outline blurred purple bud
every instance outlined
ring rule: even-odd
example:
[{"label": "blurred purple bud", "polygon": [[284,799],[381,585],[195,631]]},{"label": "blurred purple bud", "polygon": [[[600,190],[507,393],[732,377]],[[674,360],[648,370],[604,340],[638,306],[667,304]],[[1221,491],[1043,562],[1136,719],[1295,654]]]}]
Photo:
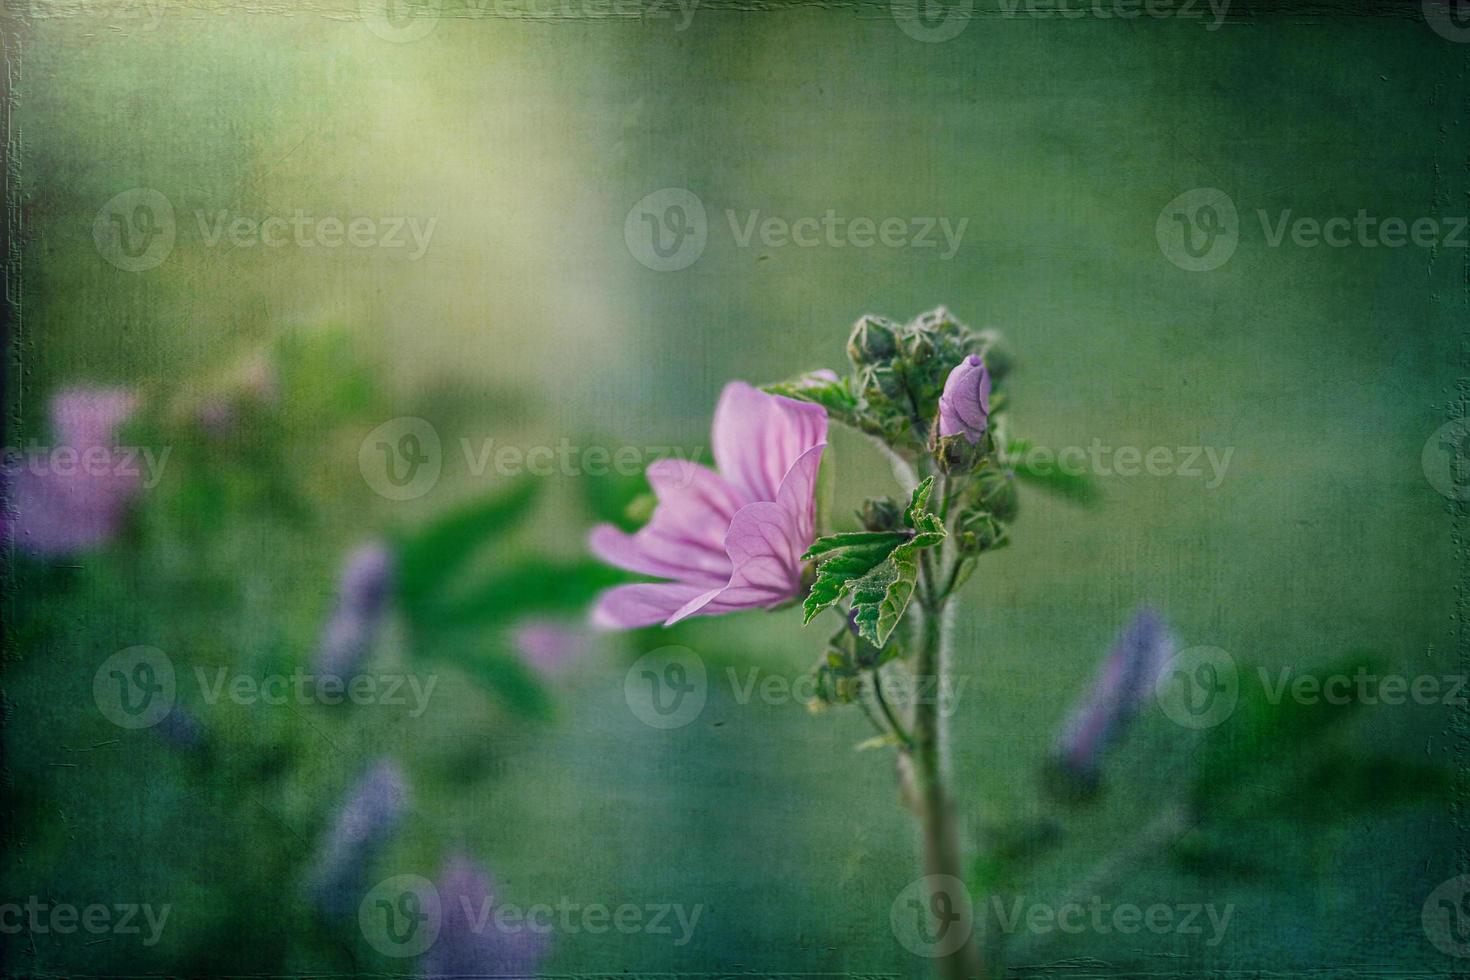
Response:
[{"label": "blurred purple bud", "polygon": [[498,898],[493,880],[466,857],[458,855],[448,860],[436,885],[441,902],[442,924],[439,937],[420,962],[420,974],[426,978],[471,977],[531,977],[546,953],[547,938],[528,921],[519,922],[514,928],[502,926],[496,916]]},{"label": "blurred purple bud", "polygon": [[513,632],[513,642],[523,661],[542,676],[554,676],[565,670],[587,646],[590,638],[585,630],[552,621],[532,620],[518,625]]},{"label": "blurred purple bud", "polygon": [[1148,609],[1139,611],[1114,646],[1100,668],[1091,688],[1073,709],[1053,749],[1053,765],[1064,776],[1072,778],[1083,788],[1095,788],[1102,760],[1107,750],[1122,739],[1134,717],[1151,696],[1157,679],[1173,652],[1173,642],[1164,623]]},{"label": "blurred purple bud", "polygon": [[371,863],[399,826],[405,810],[407,798],[406,782],[400,768],[387,759],[376,762],[348,793],[319,848],[308,882],[308,892],[314,905],[329,919],[349,919],[355,916]]},{"label": "blurred purple bud", "polygon": [[137,396],[123,389],[70,388],[58,393],[51,401],[50,418],[58,444],[52,449],[28,453],[22,457],[7,456],[4,472],[4,513],[0,525],[0,536],[28,553],[41,557],[63,557],[99,547],[111,540],[121,528],[128,506],[141,487],[142,475],[136,460],[129,460],[113,446],[116,430],[137,406]]},{"label": "blurred purple bud", "polygon": [[970,445],[975,445],[987,430],[990,410],[991,379],[981,358],[974,354],[966,356],[948,375],[939,403],[939,425],[938,434],[942,438],[961,434]]},{"label": "blurred purple bud", "polygon": [[334,609],[324,629],[313,667],[318,675],[333,676],[348,680],[355,676],[370,653],[380,630],[388,603],[392,573],[392,557],[386,543],[374,540],[351,551],[343,562]]}]

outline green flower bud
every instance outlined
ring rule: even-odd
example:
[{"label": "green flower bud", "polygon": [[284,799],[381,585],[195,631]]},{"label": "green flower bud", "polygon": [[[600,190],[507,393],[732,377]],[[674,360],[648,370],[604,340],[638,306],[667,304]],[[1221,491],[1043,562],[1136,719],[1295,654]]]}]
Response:
[{"label": "green flower bud", "polygon": [[1018,502],[1014,476],[1007,471],[996,468],[988,468],[979,475],[975,485],[975,498],[978,508],[988,512],[998,520],[1007,523],[1014,521],[1018,508]]},{"label": "green flower bud", "polygon": [[892,531],[902,527],[902,509],[897,502],[888,497],[867,499],[858,513],[859,520],[864,528],[869,531]]},{"label": "green flower bud", "polygon": [[988,431],[980,437],[973,445],[964,434],[959,434],[939,437],[939,428],[936,424],[931,433],[930,449],[935,458],[947,474],[966,474],[972,472],[988,458],[993,447]]},{"label": "green flower bud", "polygon": [[881,409],[897,404],[902,405],[906,402],[906,394],[902,377],[892,367],[884,366],[876,367],[864,367],[859,377],[859,383],[862,396],[873,407]]},{"label": "green flower bud", "polygon": [[852,330],[847,347],[848,357],[856,368],[890,361],[897,351],[896,325],[880,317],[868,315],[859,319]]},{"label": "green flower bud", "polygon": [[1005,543],[1008,533],[1004,525],[991,513],[984,511],[973,511],[965,514],[961,519],[958,525],[960,532],[961,548],[964,552],[975,554],[995,549]]}]

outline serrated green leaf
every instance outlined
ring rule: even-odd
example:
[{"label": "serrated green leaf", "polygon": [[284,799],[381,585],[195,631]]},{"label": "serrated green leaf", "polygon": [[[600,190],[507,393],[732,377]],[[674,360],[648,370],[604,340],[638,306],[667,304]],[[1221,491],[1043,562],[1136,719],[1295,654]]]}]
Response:
[{"label": "serrated green leaf", "polygon": [[890,557],[854,584],[852,590],[853,620],[861,637],[879,648],[884,646],[910,601],[917,581],[918,561],[915,552],[906,545],[894,550]]},{"label": "serrated green leaf", "polygon": [[892,550],[892,545],[876,545],[868,547],[855,547],[834,551],[818,565],[816,579],[803,603],[804,623],[808,622],[823,609],[839,601],[848,590],[851,582],[861,577],[886,559]]},{"label": "serrated green leaf", "polygon": [[802,556],[803,561],[813,560],[840,549],[864,550],[881,548],[883,557],[893,548],[909,539],[910,535],[896,531],[860,532],[840,532],[817,539]]},{"label": "serrated green leaf", "polygon": [[915,487],[903,519],[912,532],[848,532],[816,540],[803,558],[818,560],[817,578],[803,604],[805,621],[850,593],[853,621],[862,639],[882,649],[904,613],[916,587],[919,565],[917,551],[939,544],[947,536],[941,519],[926,510],[934,481],[931,476]]}]

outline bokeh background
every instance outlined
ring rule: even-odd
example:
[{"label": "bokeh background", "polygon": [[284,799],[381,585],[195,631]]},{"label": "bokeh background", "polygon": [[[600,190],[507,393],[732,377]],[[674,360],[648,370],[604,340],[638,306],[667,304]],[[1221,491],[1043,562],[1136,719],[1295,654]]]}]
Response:
[{"label": "bokeh background", "polygon": [[[525,671],[538,696],[468,666],[480,655],[514,659],[522,596],[481,617],[464,649],[440,650],[390,611],[372,666],[439,677],[429,709],[206,704],[193,668],[261,675],[310,664],[331,611],[343,556],[363,542],[418,533],[443,516],[527,484],[468,464],[459,446],[703,447],[720,386],[842,365],[847,329],[864,312],[904,319],[943,303],[971,326],[1002,329],[1019,364],[1010,385],[1014,427],[1039,446],[1214,447],[1232,452],[1225,477],[1098,476],[1095,505],[1028,492],[1009,548],[983,559],[956,617],[956,668],[968,682],[954,720],[951,760],[967,834],[1045,810],[1036,777],[1062,720],[1136,607],[1151,605],[1185,644],[1225,649],[1254,688],[1257,665],[1303,673],[1370,649],[1382,673],[1461,675],[1465,514],[1427,480],[1420,453],[1438,427],[1462,413],[1467,301],[1465,247],[1273,246],[1258,216],[1464,217],[1467,40],[1434,28],[1418,5],[1155,17],[1043,16],[981,3],[949,40],[920,39],[887,4],[667,8],[440,4],[401,22],[371,5],[32,3],[6,11],[13,190],[8,445],[50,444],[49,399],[70,384],[126,385],[146,406],[124,441],[174,449],[159,484],[140,495],[125,530],[104,545],[57,561],[10,555],[5,690],[6,837],[0,900],[171,904],[162,941],[25,931],[0,935],[8,974],[294,974],[413,971],[314,910],[304,885],[343,800],[375,760],[394,759],[408,783],[405,814],[367,862],[367,880],[438,873],[447,854],[469,854],[511,902],[702,905],[691,943],[651,934],[555,934],[540,971],[927,975],[889,925],[893,900],[917,872],[914,834],[895,798],[891,754],[852,748],[871,733],[858,713],[736,699],[726,667],[800,678],[822,649],[795,610],[697,622],[676,636],[710,667],[709,702],[695,723],[669,732],[642,723],[623,695],[629,664],[668,638],[584,634],[578,607],[536,613],[566,629],[575,649],[559,672]],[[1067,835],[1014,887],[1032,902],[1054,902],[1109,857],[1113,901],[1233,904],[1226,936],[1018,935],[1013,968],[1094,975],[1387,970],[1440,975],[1462,966],[1427,936],[1420,910],[1433,889],[1464,871],[1454,789],[1417,793],[1368,773],[1351,793],[1296,783],[1259,797],[1190,859],[1137,833],[1189,786],[1202,737],[1150,711],[1110,766],[1103,800],[1060,816]],[[536,500],[472,560],[489,575],[535,561],[575,565],[609,482],[561,472],[529,480]],[[99,664],[136,644],[165,651],[206,750],[111,724],[91,694]],[[727,215],[821,216],[967,220],[959,248],[740,246]],[[1462,707],[1376,705],[1332,728],[1333,766],[1372,755],[1458,773]],[[435,222],[426,248],[252,247],[207,239],[215,218],[297,213]],[[389,500],[363,478],[358,451],[371,430],[404,416],[427,419],[444,443],[442,477],[415,500]],[[1238,245],[1217,269],[1182,269],[1155,233],[1164,206],[1194,188],[1220,188],[1239,211]],[[664,188],[687,189],[704,205],[707,242],[692,265],[660,272],[641,261],[629,209]],[[175,244],[152,268],[120,269],[93,231],[110,200],[137,187],[161,193],[174,212]],[[867,441],[839,432],[831,458],[840,512],[892,483]],[[223,442],[190,431],[198,401],[222,389],[247,402]],[[1247,744],[1253,776],[1293,771],[1296,738]],[[240,364],[270,366],[271,397],[238,395]]]}]

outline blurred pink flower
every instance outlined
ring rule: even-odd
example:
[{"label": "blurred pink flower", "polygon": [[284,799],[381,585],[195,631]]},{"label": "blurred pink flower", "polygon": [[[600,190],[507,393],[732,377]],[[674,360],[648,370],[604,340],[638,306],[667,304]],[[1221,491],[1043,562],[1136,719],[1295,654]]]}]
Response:
[{"label": "blurred pink flower", "polygon": [[526,664],[543,676],[551,676],[563,671],[587,645],[588,636],[584,629],[548,620],[528,620],[516,626],[511,634],[514,646]]},{"label": "blurred pink flower", "polygon": [[128,505],[141,486],[140,464],[114,447],[115,431],[135,410],[138,397],[124,389],[69,388],[54,395],[50,407],[51,425],[58,445],[21,456],[8,455],[5,468],[6,503],[1,536],[23,550],[37,556],[60,557],[95,548],[110,540],[120,527]]},{"label": "blurred pink flower", "polygon": [[713,453],[719,472],[686,460],[662,459],[648,466],[647,475],[659,502],[648,524],[632,535],[606,524],[592,530],[589,548],[604,561],[630,571],[672,580],[667,582],[623,585],[602,592],[593,610],[593,623],[604,629],[634,628],[661,622],[670,625],[692,615],[713,615],[780,604],[799,595],[803,554],[814,537],[814,486],[826,441],[827,417],[822,407],[762,392],[740,381],[725,386],[715,412],[712,433]]}]

